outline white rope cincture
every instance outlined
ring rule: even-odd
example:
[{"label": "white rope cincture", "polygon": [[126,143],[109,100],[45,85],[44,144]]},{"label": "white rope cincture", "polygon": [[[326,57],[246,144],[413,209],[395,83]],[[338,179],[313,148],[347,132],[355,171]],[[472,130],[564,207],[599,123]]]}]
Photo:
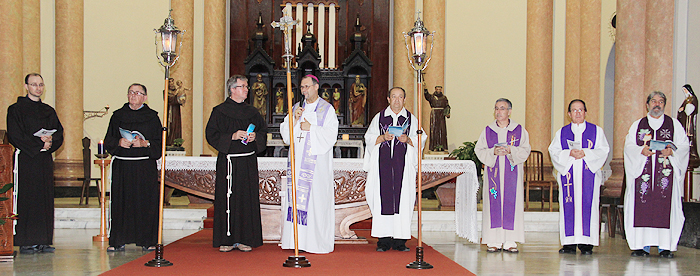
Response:
[{"label": "white rope cincture", "polygon": [[249,153],[229,154],[227,156],[227,195],[226,193],[227,199],[227,208],[226,212],[227,216],[227,236],[231,236],[230,227],[230,199],[232,192],[232,185],[233,181],[232,176],[232,165],[231,158],[249,156],[255,153],[254,151]]},{"label": "white rope cincture", "polygon": [[[14,159],[13,176],[14,174],[14,184],[12,196],[13,196],[13,214],[17,214],[18,210],[17,209],[18,183],[18,156],[20,152],[20,148],[17,148],[15,152]],[[13,221],[13,234],[16,234],[16,229],[17,221],[15,218]]]}]

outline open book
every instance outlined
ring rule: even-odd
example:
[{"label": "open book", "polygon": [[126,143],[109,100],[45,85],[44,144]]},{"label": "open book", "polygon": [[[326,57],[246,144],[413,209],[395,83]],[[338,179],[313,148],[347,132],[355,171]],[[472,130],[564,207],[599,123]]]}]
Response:
[{"label": "open book", "polygon": [[[255,125],[250,123],[246,131],[247,133],[247,135],[249,135],[254,132],[255,128]],[[245,145],[249,144],[248,143],[248,139],[242,139],[241,142]]]},{"label": "open book", "polygon": [[119,128],[119,129],[121,136],[129,141],[133,141],[136,137],[138,137],[143,140],[147,140],[143,134],[138,131],[132,131],[121,128]]},{"label": "open book", "polygon": [[675,151],[677,148],[674,143],[670,140],[663,141],[657,140],[651,140],[649,146],[652,151],[664,150],[666,147],[670,145],[671,149]]},{"label": "open book", "polygon": [[56,129],[48,130],[47,130],[43,128],[33,134],[34,136],[39,137],[46,136],[50,136],[57,131]]},{"label": "open book", "polygon": [[408,126],[407,122],[409,121],[407,119],[403,124],[402,126],[389,126],[387,130],[390,134],[392,134],[397,137],[402,135]]}]

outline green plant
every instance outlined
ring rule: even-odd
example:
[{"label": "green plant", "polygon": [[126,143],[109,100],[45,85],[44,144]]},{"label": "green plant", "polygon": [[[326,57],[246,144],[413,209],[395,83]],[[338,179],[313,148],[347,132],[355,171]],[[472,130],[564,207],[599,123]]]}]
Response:
[{"label": "green plant", "polygon": [[483,164],[478,158],[474,150],[475,148],[476,141],[472,142],[467,141],[463,143],[463,146],[461,146],[450,153],[450,156],[455,157],[459,160],[471,160],[475,163],[477,170],[477,174],[479,178],[481,177],[482,165]]},{"label": "green plant", "polygon": [[[5,193],[14,187],[14,183],[7,183],[9,184],[5,184],[1,189],[0,187],[0,194],[4,194]],[[17,215],[15,214],[13,214],[8,217],[0,217],[0,225],[4,225],[6,222],[5,218],[6,219],[16,219]],[[9,198],[1,196],[0,197],[0,201],[4,201],[9,200]]]},{"label": "green plant", "polygon": [[435,147],[435,151],[443,151],[445,150],[443,145],[436,145]]},{"label": "green plant", "polygon": [[177,147],[181,147],[184,142],[184,139],[182,138],[177,138],[173,140],[173,146]]}]

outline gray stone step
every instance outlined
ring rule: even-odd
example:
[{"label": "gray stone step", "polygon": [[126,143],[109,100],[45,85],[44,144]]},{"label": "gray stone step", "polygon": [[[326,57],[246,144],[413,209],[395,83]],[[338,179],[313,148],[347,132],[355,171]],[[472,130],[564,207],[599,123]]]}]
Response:
[{"label": "gray stone step", "polygon": [[[71,229],[98,229],[100,226],[100,208],[55,208],[54,228]],[[163,214],[163,229],[173,230],[180,229],[201,229],[203,226],[203,221],[206,216],[206,209],[164,209]]]}]

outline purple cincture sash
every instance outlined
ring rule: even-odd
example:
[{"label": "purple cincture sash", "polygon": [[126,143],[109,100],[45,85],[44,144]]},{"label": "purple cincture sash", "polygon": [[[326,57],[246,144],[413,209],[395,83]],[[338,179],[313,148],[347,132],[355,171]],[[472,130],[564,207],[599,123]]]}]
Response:
[{"label": "purple cincture sash", "polygon": [[[494,167],[487,167],[487,172],[489,193],[488,197],[489,201],[491,228],[502,228],[508,230],[514,230],[514,220],[517,190],[518,173],[520,165],[515,166],[511,165],[509,159],[505,156],[498,156]],[[513,131],[508,131],[505,142],[514,147],[519,146],[522,132],[522,128],[519,124]],[[487,126],[485,132],[486,139],[488,147],[491,149],[499,142],[498,135],[494,130]],[[500,159],[504,160],[503,172],[499,172]],[[501,192],[500,174],[503,174],[504,183]]]},{"label": "purple cincture sash", "polygon": [[[407,144],[399,141],[397,137],[391,141],[384,141],[379,146],[379,167],[380,185],[381,215],[391,215],[399,213],[399,209],[403,176],[405,165],[405,157],[407,150]],[[386,108],[381,114],[379,120],[379,129],[381,136],[385,133],[389,126],[394,126],[393,117],[389,115],[385,115]],[[409,135],[410,125],[411,113],[407,111],[407,117],[401,116],[398,117],[396,126],[402,126],[405,121],[408,126],[403,133]],[[393,154],[392,151],[392,144],[393,146]]]},{"label": "purple cincture sash", "polygon": [[[307,225],[308,205],[310,194],[310,190],[312,185],[316,163],[317,155],[310,155],[310,139],[306,138],[304,143],[303,154],[301,163],[299,166],[299,177],[296,186],[298,224]],[[321,98],[319,98],[315,111],[318,115],[317,126],[323,126],[328,109],[329,111],[330,104]],[[286,221],[293,221],[292,212],[292,191],[291,178],[288,177],[287,190],[287,198],[288,204],[287,217]],[[291,176],[291,161],[292,156],[288,156],[288,163],[287,176]],[[299,103],[294,105],[292,112],[290,114],[298,107]],[[291,137],[292,144],[294,141],[294,137]]]},{"label": "purple cincture sash", "polygon": [[[566,174],[561,176],[562,187],[560,187],[564,200],[563,204],[562,202],[564,214],[565,236],[573,236],[575,227],[575,202],[577,198],[574,192],[573,183],[573,179],[574,171],[572,166]],[[583,235],[590,237],[591,210],[595,183],[595,174],[591,172],[584,159],[583,161],[582,179],[582,193],[581,197],[582,225]],[[586,127],[582,135],[582,148],[593,149],[595,148],[597,133],[597,127],[593,124],[586,121]],[[567,140],[574,141],[575,137],[571,129],[572,125],[570,124],[562,127],[560,141],[562,149],[566,150],[569,149]]]},{"label": "purple cincture sash", "polygon": [[[657,151],[655,155],[648,157],[642,173],[635,181],[634,227],[643,227],[662,228],[669,229],[670,225],[671,197],[673,185],[673,173],[674,169],[667,158],[660,157],[661,152]],[[636,141],[638,146],[643,146],[650,137],[656,140],[673,140],[674,134],[674,126],[671,117],[664,115],[664,121],[661,127],[655,131],[650,127],[648,117],[642,118],[639,123],[636,135]]]}]

